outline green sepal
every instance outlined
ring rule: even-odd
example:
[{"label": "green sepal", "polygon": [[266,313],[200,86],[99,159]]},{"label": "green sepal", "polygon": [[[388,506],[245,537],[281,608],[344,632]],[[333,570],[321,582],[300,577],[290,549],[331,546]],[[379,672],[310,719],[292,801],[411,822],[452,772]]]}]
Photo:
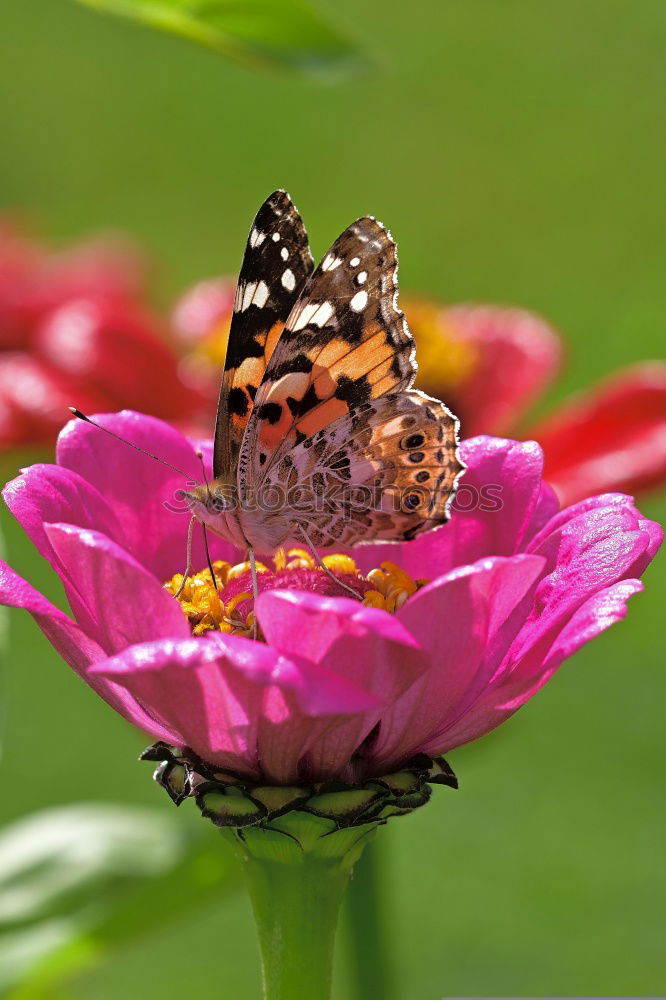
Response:
[{"label": "green sepal", "polygon": [[433,759],[428,779],[429,783],[442,784],[457,790],[459,786],[457,777],[448,763],[443,757]]},{"label": "green sepal", "polygon": [[158,741],[148,747],[140,754],[139,759],[156,762],[161,762],[175,759],[178,753],[177,748],[169,745],[162,741]]},{"label": "green sepal", "polygon": [[258,823],[268,815],[268,811],[265,806],[232,786],[225,787],[217,783],[205,782],[197,787],[195,794],[195,799],[203,816],[211,820],[216,826],[225,827],[242,827]]},{"label": "green sepal", "polygon": [[[178,806],[187,797],[194,797],[202,815],[219,827],[246,831],[253,827],[272,831],[274,841],[282,852],[290,852],[289,837],[301,848],[311,834],[307,832],[316,829],[316,842],[344,830],[375,826],[394,816],[405,815],[427,803],[431,794],[431,784],[442,784],[457,789],[458,781],[444,758],[432,759],[423,754],[416,755],[401,770],[382,776],[370,778],[356,787],[335,779],[301,786],[274,786],[252,783],[233,773],[217,770],[186,748],[180,749],[159,741],[142,753],[141,759],[161,762],[153,775]],[[312,827],[312,820],[318,820],[319,826]]]},{"label": "green sepal", "polygon": [[376,821],[342,829],[337,828],[333,821],[313,814],[300,811],[293,811],[273,821],[234,831],[243,854],[249,854],[256,860],[283,863],[297,863],[306,855],[325,864],[340,862],[353,865],[368,841],[374,836],[379,825]]},{"label": "green sepal", "polygon": [[418,808],[424,805],[429,801],[431,794],[431,789],[426,783],[423,787],[412,794],[407,795],[403,795],[398,798],[393,799],[382,808],[377,818],[385,821],[389,818],[396,816],[406,815]]},{"label": "green sepal", "polygon": [[188,767],[172,760],[161,762],[154,772],[154,780],[160,784],[167,792],[174,803],[178,806],[191,794],[191,784],[190,771]]},{"label": "green sepal", "polygon": [[385,797],[386,793],[383,789],[367,788],[351,788],[315,795],[305,802],[302,808],[307,811],[321,817],[327,817],[335,821],[338,828],[354,825],[357,819],[363,815],[368,809]]},{"label": "green sepal", "polygon": [[418,791],[422,784],[422,780],[419,773],[411,770],[407,770],[387,775],[377,779],[373,779],[373,782],[386,789],[394,795],[400,796]]},{"label": "green sepal", "polygon": [[312,787],[286,786],[257,786],[252,788],[252,797],[264,806],[271,817],[275,817],[294,808],[299,803],[306,801],[311,795],[313,791]]}]

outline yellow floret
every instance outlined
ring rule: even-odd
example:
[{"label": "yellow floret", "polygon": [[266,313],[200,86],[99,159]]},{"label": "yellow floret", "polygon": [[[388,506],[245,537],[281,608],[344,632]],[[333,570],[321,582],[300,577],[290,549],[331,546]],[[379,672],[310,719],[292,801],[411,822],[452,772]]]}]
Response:
[{"label": "yellow floret", "polygon": [[[243,618],[239,606],[253,599],[253,594],[248,590],[238,593],[225,604],[219,592],[229,581],[251,573],[250,561],[232,566],[225,561],[216,561],[213,565],[216,587],[208,567],[189,577],[184,581],[183,574],[175,574],[164,586],[178,601],[191,626],[193,636],[203,636],[212,630],[244,637],[254,637],[255,614],[252,609]],[[340,576],[357,575],[359,582],[371,583],[373,588],[358,597],[365,606],[395,613],[427,580],[414,580],[403,570],[389,562],[382,563],[380,568],[372,569],[365,578],[360,574],[354,560],[348,555],[337,553],[324,556],[322,562],[329,574]],[[324,572],[310,552],[297,548],[287,551],[279,547],[273,558],[275,571],[317,570]],[[257,573],[262,574],[270,572],[264,564],[257,562]]]}]

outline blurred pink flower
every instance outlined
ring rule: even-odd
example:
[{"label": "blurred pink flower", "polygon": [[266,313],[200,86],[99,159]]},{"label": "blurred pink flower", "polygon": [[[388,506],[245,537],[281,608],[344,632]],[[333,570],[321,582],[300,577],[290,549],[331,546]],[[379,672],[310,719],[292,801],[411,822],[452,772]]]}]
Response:
[{"label": "blurred pink flower", "polygon": [[[490,305],[442,305],[417,295],[403,295],[400,301],[418,345],[419,372],[416,386],[447,403],[460,419],[463,436],[506,434],[539,441],[545,453],[545,478],[553,485],[562,503],[571,503],[595,493],[616,489],[643,493],[666,485],[666,362],[649,362],[630,366],[567,403],[535,427],[521,423],[527,411],[553,383],[562,365],[563,345],[559,334],[540,317],[523,309]],[[189,352],[187,364],[196,374],[198,384],[213,404],[217,399],[219,371],[223,365],[234,294],[233,280],[213,277],[194,286],[179,301],[172,317],[176,334]]]},{"label": "blurred pink flower", "polygon": [[[256,611],[264,642],[211,629],[203,636],[193,636],[189,620],[164,585],[183,564],[187,517],[165,507],[183,484],[177,475],[107,437],[101,462],[99,431],[74,421],[59,436],[56,465],[33,465],[4,489],[7,504],[62,581],[74,617],[63,614],[4,563],[0,569],[0,602],[29,611],[62,657],[117,711],[152,737],[195,752],[208,763],[263,782],[281,784],[337,777],[353,782],[390,772],[419,752],[433,756],[488,733],[525,703],[567,657],[624,615],[627,599],[641,589],[640,577],[661,543],[661,528],[641,516],[628,496],[596,496],[562,511],[542,477],[542,453],[537,445],[483,437],[464,441],[462,456],[468,465],[451,523],[406,545],[360,548],[353,552],[362,578],[340,563],[367,603],[378,576],[369,568],[391,558],[394,579],[421,578],[394,601],[395,614],[334,594],[338,587],[317,570],[318,587],[301,566],[262,576]],[[132,412],[101,417],[104,425],[198,478],[196,446],[168,424]],[[217,538],[212,556],[232,562],[243,558]],[[243,569],[233,582],[237,599],[250,581]],[[194,566],[206,565],[200,540],[195,541]]]},{"label": "blurred pink flower", "polygon": [[80,246],[66,252],[50,254],[0,221],[0,450],[21,445],[39,445],[53,442],[67,414],[67,406],[74,404],[85,411],[106,410],[127,406],[147,411],[162,417],[184,421],[202,403],[197,393],[182,382],[177,355],[165,342],[161,323],[141,303],[143,270],[136,255],[127,248],[104,242]]}]

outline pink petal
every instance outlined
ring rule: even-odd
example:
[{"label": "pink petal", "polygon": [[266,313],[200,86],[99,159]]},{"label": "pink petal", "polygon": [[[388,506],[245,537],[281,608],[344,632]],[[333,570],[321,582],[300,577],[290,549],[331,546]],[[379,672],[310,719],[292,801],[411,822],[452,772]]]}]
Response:
[{"label": "pink petal", "polygon": [[85,682],[113,708],[134,724],[150,732],[157,738],[172,742],[176,742],[176,734],[168,727],[153,726],[146,714],[129,693],[115,683],[95,674],[91,668],[97,663],[104,661],[105,653],[96,642],[9,567],[0,560],[0,604],[9,607],[21,608],[29,612],[54,648]]},{"label": "pink petal", "polygon": [[92,635],[108,655],[120,652],[129,645],[161,638],[185,638],[191,635],[187,619],[178,603],[157,580],[127,553],[108,538],[99,532],[61,524],[45,524],[45,531],[54,551],[69,600],[77,620],[88,634]]},{"label": "pink petal", "polygon": [[472,701],[493,675],[520,628],[531,605],[536,583],[546,561],[539,557],[519,555],[508,559],[495,557],[455,570],[421,590],[400,609],[398,618],[431,657],[431,667],[388,712],[384,713],[378,738],[372,749],[373,765],[380,771],[414,754],[438,733]]},{"label": "pink petal", "polygon": [[513,712],[545,682],[566,655],[623,615],[624,602],[641,586],[632,577],[642,572],[658,547],[662,534],[659,526],[642,518],[629,498],[612,494],[605,497],[590,498],[558,514],[531,543],[530,550],[548,560],[545,571],[537,587],[533,609],[488,688],[445,737],[441,750],[472,739],[492,728]]},{"label": "pink petal", "polygon": [[350,760],[385,712],[428,666],[428,661],[414,640],[396,618],[384,612],[364,607],[352,600],[291,591],[270,591],[261,594],[257,606],[258,616],[268,642],[283,655],[302,657],[340,676],[359,683],[374,696],[374,708],[326,731],[323,726],[311,729],[307,741],[307,771],[318,776],[334,776]]},{"label": "pink petal", "polygon": [[3,496],[7,505],[24,529],[41,554],[54,566],[54,555],[51,544],[45,532],[45,522],[61,522],[76,525],[82,528],[95,528],[122,545],[123,533],[115,514],[105,499],[98,491],[75,472],[55,465],[37,464],[27,469],[4,487]]},{"label": "pink petal", "polygon": [[541,491],[542,454],[538,445],[533,442],[522,443],[500,439],[481,437],[462,442],[461,455],[468,468],[462,478],[449,523],[436,531],[422,536],[404,547],[402,565],[412,576],[433,579],[459,565],[469,564],[490,556],[509,556],[521,550],[526,535],[531,528],[538,504],[543,498]]},{"label": "pink petal", "polygon": [[495,682],[482,695],[469,711],[425,750],[429,753],[438,754],[478,738],[498,726],[513,714],[545,684],[561,663],[592,639],[625,617],[627,600],[643,589],[639,580],[624,580],[594,595],[578,609],[547,650],[543,650],[538,664],[532,663],[532,669],[515,674],[506,669],[500,672]]},{"label": "pink petal", "polygon": [[[268,643],[285,656],[297,655],[325,666],[341,676],[357,679],[362,675],[364,687],[381,697],[384,704],[391,703],[428,667],[416,641],[393,615],[366,607],[351,599],[331,597],[291,590],[273,590],[260,594],[257,604],[258,617]],[[362,657],[362,672],[359,671],[359,657]]]},{"label": "pink petal", "polygon": [[104,658],[104,652],[97,643],[63,613],[56,608],[42,595],[5,563],[0,560],[0,602],[3,606],[24,609],[33,616],[44,633],[56,650],[79,675],[83,676],[91,663]]},{"label": "pink petal", "polygon": [[[94,417],[101,425],[183,471],[184,477],[130,447],[111,438],[98,429],[79,420],[70,421],[60,435],[57,450],[58,464],[78,473],[105,497],[116,513],[124,533],[124,547],[160,580],[166,580],[185,569],[186,543],[189,514],[179,492],[201,481],[201,467],[191,443],[173,427],[157,419],[136,413],[125,412]],[[198,568],[205,567],[205,556],[200,531],[194,534],[193,565]],[[211,538],[212,558],[224,558],[233,551],[219,539]]]},{"label": "pink petal", "polygon": [[[643,517],[634,505],[633,498],[619,494],[607,494],[589,498],[559,512],[529,542],[528,551],[539,552],[549,548],[554,567],[556,561],[565,562],[565,552],[559,549],[560,538],[567,538],[569,554],[578,549],[582,552],[594,545],[598,539],[608,538],[609,545],[617,547],[618,554],[629,546],[630,557],[615,564],[609,561],[607,568],[610,579],[605,582],[613,582],[612,576],[636,577],[641,575],[654,557],[663,539],[663,532],[660,525]],[[609,560],[615,549],[610,547],[606,554]]]},{"label": "pink petal", "polygon": [[[289,660],[264,644],[212,632],[206,639],[166,640],[134,646],[95,667],[95,671],[126,687],[155,719],[180,731],[184,743],[209,762],[259,779],[288,782],[299,780],[300,739],[293,738],[308,728],[303,718],[366,712],[373,701],[355,685],[305,662]],[[273,743],[269,727],[278,727],[280,738]],[[274,761],[269,753],[277,746],[279,756]]]},{"label": "pink petal", "polygon": [[534,606],[513,646],[509,655],[512,670],[522,674],[540,669],[547,651],[571,617],[591,596],[621,580],[635,575],[637,567],[642,567],[651,541],[649,533],[640,528],[636,512],[631,508],[618,503],[581,512],[572,507],[569,521],[557,516],[550,531],[546,528],[530,547],[531,551],[544,557],[547,562],[546,569],[537,589]]},{"label": "pink petal", "polygon": [[527,527],[523,538],[522,545],[523,548],[554,518],[560,509],[560,505],[557,496],[551,486],[547,482],[542,482],[538,500],[533,510],[532,517],[530,523]]}]

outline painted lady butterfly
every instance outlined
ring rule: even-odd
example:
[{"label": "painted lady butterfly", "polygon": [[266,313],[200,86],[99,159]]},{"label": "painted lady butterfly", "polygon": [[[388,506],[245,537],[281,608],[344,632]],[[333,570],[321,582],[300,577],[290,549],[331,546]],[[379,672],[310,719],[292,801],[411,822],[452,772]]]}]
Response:
[{"label": "painted lady butterfly", "polygon": [[397,303],[397,248],[387,230],[371,216],[359,219],[340,235],[315,271],[302,219],[285,191],[275,191],[262,205],[251,228],[238,282],[215,428],[213,480],[185,494],[194,518],[240,548],[267,554],[293,539],[317,548],[343,548],[365,543],[409,540],[446,522],[463,465],[457,454],[458,421],[443,403],[411,388],[416,372],[414,342]]}]

